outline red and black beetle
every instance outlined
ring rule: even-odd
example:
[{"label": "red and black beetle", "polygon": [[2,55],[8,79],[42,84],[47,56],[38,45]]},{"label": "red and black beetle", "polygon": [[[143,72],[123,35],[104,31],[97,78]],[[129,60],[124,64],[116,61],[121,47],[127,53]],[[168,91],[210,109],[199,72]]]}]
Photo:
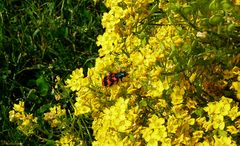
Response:
[{"label": "red and black beetle", "polygon": [[102,82],[103,85],[106,86],[112,86],[115,82],[118,83],[119,79],[122,81],[122,78],[127,76],[128,75],[124,70],[123,72],[113,73],[109,73],[109,75],[105,77],[104,78]]}]

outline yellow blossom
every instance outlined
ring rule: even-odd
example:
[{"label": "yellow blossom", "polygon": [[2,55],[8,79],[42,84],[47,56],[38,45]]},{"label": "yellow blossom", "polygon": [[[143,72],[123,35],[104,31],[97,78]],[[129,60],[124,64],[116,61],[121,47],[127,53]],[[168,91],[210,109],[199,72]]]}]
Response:
[{"label": "yellow blossom", "polygon": [[26,126],[30,124],[30,120],[29,119],[25,119],[22,124],[22,126]]},{"label": "yellow blossom", "polygon": [[240,116],[240,113],[237,105],[233,106],[229,112],[229,114],[227,116],[231,118],[232,121],[236,119],[236,118]]},{"label": "yellow blossom", "polygon": [[11,122],[16,122],[18,126],[17,129],[21,131],[24,134],[28,136],[35,133],[34,132],[34,131],[37,126],[38,126],[37,121],[38,120],[37,117],[35,117],[31,114],[24,113],[24,102],[19,102],[19,104],[14,104],[13,111],[12,109],[9,113],[9,118]]},{"label": "yellow blossom", "polygon": [[13,122],[15,119],[15,111],[13,110],[12,109],[9,113],[9,118],[10,122]]},{"label": "yellow blossom", "polygon": [[166,128],[163,124],[165,123],[165,120],[163,118],[159,118],[155,115],[153,115],[149,120],[149,127],[144,128],[141,132],[143,134],[143,138],[144,138],[146,142],[147,140],[147,144],[154,144],[154,145],[158,143],[158,141],[163,142],[164,140],[167,136]]},{"label": "yellow blossom", "polygon": [[188,111],[184,109],[184,105],[180,104],[176,105],[175,104],[172,108],[172,111],[176,117],[176,118],[180,118],[179,119],[188,117]]},{"label": "yellow blossom", "polygon": [[236,75],[240,75],[240,68],[236,66],[232,69],[233,74]]},{"label": "yellow blossom", "polygon": [[154,98],[155,97],[160,97],[161,96],[164,89],[163,86],[163,82],[162,84],[161,80],[157,80],[159,81],[155,81],[151,83],[152,87],[150,89],[147,94],[147,96],[150,96]]},{"label": "yellow blossom", "polygon": [[231,88],[231,89],[235,89],[237,93],[236,94],[238,99],[240,99],[240,81],[236,81],[238,82],[233,82]]},{"label": "yellow blossom", "polygon": [[180,123],[178,122],[178,118],[177,120],[174,116],[169,116],[167,123],[167,129],[169,133],[176,133],[177,129],[178,128]]},{"label": "yellow blossom", "polygon": [[19,104],[14,104],[14,105],[13,109],[17,112],[24,112],[24,102],[22,101],[20,101]]},{"label": "yellow blossom", "polygon": [[234,127],[236,126],[234,126],[230,125],[232,126],[227,126],[227,131],[231,133],[232,134],[236,134],[240,131]]},{"label": "yellow blossom", "polygon": [[217,106],[213,103],[212,102],[207,104],[209,105],[203,109],[207,112],[208,112],[208,115],[212,115],[215,114],[216,110],[217,112],[220,112],[215,109],[217,109]]},{"label": "yellow blossom", "polygon": [[191,98],[186,101],[187,102],[186,105],[189,109],[195,109],[197,105],[197,103],[194,99],[193,101]]},{"label": "yellow blossom", "polygon": [[223,96],[219,102],[214,102],[208,103],[208,106],[203,109],[208,112],[209,115],[213,115],[218,114],[225,116],[228,115],[229,112],[231,107],[230,106],[231,101],[232,103],[232,99],[227,98]]},{"label": "yellow blossom", "polygon": [[144,60],[144,56],[139,52],[134,52],[136,53],[132,53],[130,56],[129,61],[131,61],[135,67],[136,66],[137,66],[142,64]]},{"label": "yellow blossom", "polygon": [[211,146],[209,142],[207,141],[205,141],[201,143],[197,143],[196,146]]},{"label": "yellow blossom", "polygon": [[83,72],[83,68],[79,68],[81,69],[77,69],[72,72],[72,75],[70,75],[71,79],[66,80],[67,86],[68,87],[70,87],[72,91],[76,91],[79,90],[82,85],[81,85],[79,81],[84,77]]},{"label": "yellow blossom", "polygon": [[223,74],[225,79],[230,79],[234,77],[234,73],[233,72],[228,70],[224,70]]},{"label": "yellow blossom", "polygon": [[59,106],[55,106],[51,108],[50,107],[50,112],[44,113],[44,120],[49,122],[51,126],[51,127],[55,127],[59,126],[62,122],[60,119],[60,117],[66,115],[66,111],[65,109],[61,109],[60,104]]},{"label": "yellow blossom", "polygon": [[172,104],[175,105],[180,104],[183,102],[183,98],[184,92],[185,94],[184,88],[180,88],[179,86],[175,86],[173,89],[173,93],[171,94]]},{"label": "yellow blossom", "polygon": [[233,1],[234,5],[240,5],[240,0],[235,0]]},{"label": "yellow blossom", "polygon": [[199,139],[203,137],[204,131],[194,131],[193,134],[193,138],[194,142],[192,143],[196,143],[200,140]]},{"label": "yellow blossom", "polygon": [[[102,112],[98,118],[93,123],[93,129],[95,130],[94,133],[96,141],[95,140],[94,145],[102,144],[106,145],[110,144],[115,145],[119,142],[124,143],[129,140],[125,137],[121,137],[119,134],[123,132],[127,133],[130,132],[133,127],[135,121],[137,117],[135,112],[138,111],[134,108],[128,109],[128,107],[129,99],[125,100],[123,98],[119,98],[115,104],[109,108],[104,109],[103,114]],[[131,114],[131,115],[128,114],[132,113]]]},{"label": "yellow blossom", "polygon": [[206,122],[206,118],[204,117],[200,117],[196,119],[196,123],[200,124],[198,125],[202,125]]},{"label": "yellow blossom", "polygon": [[161,107],[167,108],[166,107],[168,106],[167,102],[163,99],[158,99],[158,101],[156,105],[156,107],[160,108]]},{"label": "yellow blossom", "polygon": [[[212,121],[204,121],[202,126],[204,126],[202,127],[206,130],[204,131],[211,131],[213,126],[213,125]],[[219,124],[217,122],[214,124]],[[217,128],[217,125],[216,126]]]},{"label": "yellow blossom", "polygon": [[183,40],[181,38],[177,38],[174,42],[174,44],[178,47],[182,45],[183,44]]},{"label": "yellow blossom", "polygon": [[212,121],[213,125],[214,130],[215,129],[220,128],[218,129],[223,130],[225,126],[224,117],[221,115],[215,115],[213,118],[213,123]]},{"label": "yellow blossom", "polygon": [[[60,138],[60,139],[55,141],[55,144],[58,146],[75,146],[76,144],[81,144],[81,142],[82,141],[78,140],[80,139],[71,134],[65,134],[65,135]],[[80,143],[78,142],[80,141]]]},{"label": "yellow blossom", "polygon": [[197,74],[195,71],[190,77],[189,80],[192,84],[194,82]]},{"label": "yellow blossom", "polygon": [[214,145],[217,146],[236,146],[236,143],[231,140],[231,137],[229,137],[221,136],[220,138],[215,135],[212,137],[214,137],[215,143]]}]

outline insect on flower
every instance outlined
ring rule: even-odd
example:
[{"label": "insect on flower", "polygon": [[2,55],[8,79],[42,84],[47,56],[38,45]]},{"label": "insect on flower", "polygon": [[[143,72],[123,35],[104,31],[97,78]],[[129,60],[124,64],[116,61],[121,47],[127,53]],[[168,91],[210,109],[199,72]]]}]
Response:
[{"label": "insect on flower", "polygon": [[115,82],[118,83],[119,79],[122,81],[122,78],[127,76],[128,75],[124,70],[123,72],[113,73],[109,73],[109,75],[105,77],[104,78],[102,82],[103,85],[106,86],[112,86]]}]

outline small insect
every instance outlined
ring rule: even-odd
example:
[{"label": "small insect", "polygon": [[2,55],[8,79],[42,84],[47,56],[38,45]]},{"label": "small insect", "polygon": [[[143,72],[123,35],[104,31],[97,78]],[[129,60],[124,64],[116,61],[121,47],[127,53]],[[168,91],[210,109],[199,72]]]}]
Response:
[{"label": "small insect", "polygon": [[103,85],[106,86],[112,86],[115,82],[118,83],[119,79],[122,81],[122,78],[127,76],[128,75],[124,70],[123,72],[113,73],[109,73],[109,75],[105,77],[104,78],[102,82]]}]

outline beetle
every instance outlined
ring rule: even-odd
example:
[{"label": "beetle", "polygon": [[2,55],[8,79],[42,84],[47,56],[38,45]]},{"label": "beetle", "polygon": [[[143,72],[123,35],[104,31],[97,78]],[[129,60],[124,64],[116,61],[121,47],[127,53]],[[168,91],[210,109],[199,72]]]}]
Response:
[{"label": "beetle", "polygon": [[124,71],[120,71],[122,72],[114,73],[109,73],[109,75],[104,77],[104,78],[102,82],[103,85],[106,86],[111,86],[115,83],[118,83],[119,79],[122,81],[122,78],[127,76],[128,74]]}]

